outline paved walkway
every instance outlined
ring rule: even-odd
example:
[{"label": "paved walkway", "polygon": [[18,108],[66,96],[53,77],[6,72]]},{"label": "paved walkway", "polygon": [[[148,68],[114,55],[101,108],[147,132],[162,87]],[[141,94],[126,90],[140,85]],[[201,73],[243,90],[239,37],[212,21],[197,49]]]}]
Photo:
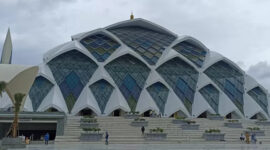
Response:
[{"label": "paved walkway", "polygon": [[[187,149],[196,150],[266,150],[270,149],[270,145],[263,145],[265,144],[260,145],[256,145],[250,144],[251,145],[241,144],[165,144],[161,145],[157,144],[151,145],[153,144],[142,144],[144,145],[131,144],[127,145],[119,144],[104,145],[98,144],[85,144],[75,145],[69,144],[66,144],[62,145],[30,145],[24,150],[180,150],[178,149],[185,150],[189,150]],[[19,149],[22,150],[24,149]]]}]

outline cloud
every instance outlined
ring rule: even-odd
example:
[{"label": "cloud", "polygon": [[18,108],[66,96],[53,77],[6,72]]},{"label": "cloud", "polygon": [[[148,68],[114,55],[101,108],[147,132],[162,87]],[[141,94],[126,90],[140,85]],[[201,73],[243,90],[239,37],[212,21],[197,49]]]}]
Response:
[{"label": "cloud", "polygon": [[[160,0],[138,0],[134,1],[118,0],[109,1],[107,0],[25,0],[0,0],[0,52],[8,27],[11,27],[11,34],[13,41],[13,63],[34,65],[42,63],[42,56],[50,49],[58,45],[71,40],[71,35],[92,30],[112,24],[121,21],[129,19],[130,12],[133,11],[135,18],[143,18],[163,26],[179,35],[190,35],[196,38],[202,42],[211,50],[216,51],[240,65],[245,71],[247,67],[252,73],[254,69],[251,65],[260,62],[270,63],[270,44],[269,40],[270,30],[270,21],[268,20],[270,12],[270,1],[264,0],[257,1],[251,0],[228,0],[224,1],[216,0],[172,0],[168,1]],[[262,75],[253,74],[255,78],[259,80],[268,78],[266,73]]]},{"label": "cloud", "polygon": [[237,61],[236,63],[241,69],[246,70],[246,66],[244,62],[242,61]]},{"label": "cloud", "polygon": [[247,74],[248,74],[255,78],[258,82],[264,86],[269,90],[270,88],[270,64],[267,63],[269,62],[263,61],[262,62],[258,62],[257,64],[250,66],[248,70],[247,69]]}]

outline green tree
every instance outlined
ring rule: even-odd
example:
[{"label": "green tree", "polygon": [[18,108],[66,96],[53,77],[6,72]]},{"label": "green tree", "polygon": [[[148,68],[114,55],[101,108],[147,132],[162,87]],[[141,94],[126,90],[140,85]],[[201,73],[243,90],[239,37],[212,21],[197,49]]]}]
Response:
[{"label": "green tree", "polygon": [[2,93],[3,93],[6,87],[6,83],[2,81],[0,83],[0,97],[2,97]]},{"label": "green tree", "polygon": [[15,100],[14,105],[14,118],[12,126],[12,137],[15,138],[17,137],[18,119],[19,119],[18,117],[20,110],[21,105],[24,97],[25,97],[25,94],[21,93],[18,93],[14,95]]}]

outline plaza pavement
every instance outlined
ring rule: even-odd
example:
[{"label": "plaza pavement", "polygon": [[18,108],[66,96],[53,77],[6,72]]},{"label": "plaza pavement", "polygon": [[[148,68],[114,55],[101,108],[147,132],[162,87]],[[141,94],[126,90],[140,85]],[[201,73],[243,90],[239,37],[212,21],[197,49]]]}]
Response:
[{"label": "plaza pavement", "polygon": [[185,150],[190,150],[188,149],[195,150],[266,150],[270,149],[270,145],[268,144],[261,144],[263,145],[255,144],[111,144],[107,145],[99,144],[61,144],[63,145],[57,144],[53,144],[49,145],[28,145],[26,149],[17,149],[20,150],[180,150],[178,149]]}]

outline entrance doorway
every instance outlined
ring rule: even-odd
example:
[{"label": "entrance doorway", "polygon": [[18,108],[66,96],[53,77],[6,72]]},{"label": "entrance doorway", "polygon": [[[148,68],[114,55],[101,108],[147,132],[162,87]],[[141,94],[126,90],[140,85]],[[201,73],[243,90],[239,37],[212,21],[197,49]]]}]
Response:
[{"label": "entrance doorway", "polygon": [[47,109],[46,112],[60,112],[58,110],[52,107],[51,107]]},{"label": "entrance doorway", "polygon": [[178,118],[178,117],[182,118],[186,118],[188,116],[182,111],[180,110],[174,113],[169,117],[174,118]]},{"label": "entrance doorway", "polygon": [[121,109],[118,109],[114,110],[111,114],[111,116],[120,117],[118,116],[123,116],[125,112]]},{"label": "entrance doorway", "polygon": [[89,116],[94,117],[96,115],[91,109],[87,108],[84,109],[79,112],[80,117],[81,116]]},{"label": "entrance doorway", "polygon": [[240,119],[241,117],[234,111],[230,113],[229,113],[224,117],[227,119]]},{"label": "entrance doorway", "polygon": [[122,110],[118,109],[113,112],[113,116],[120,116],[120,111]]},{"label": "entrance doorway", "polygon": [[197,117],[200,118],[207,118],[207,117],[209,113],[206,111],[202,113]]},{"label": "entrance doorway", "polygon": [[150,117],[151,115],[152,110],[149,110],[143,113],[143,117]]},{"label": "entrance doorway", "polygon": [[266,119],[266,118],[263,114],[259,112],[259,113],[256,114],[251,117],[250,119],[258,119],[258,120],[262,119]]}]

